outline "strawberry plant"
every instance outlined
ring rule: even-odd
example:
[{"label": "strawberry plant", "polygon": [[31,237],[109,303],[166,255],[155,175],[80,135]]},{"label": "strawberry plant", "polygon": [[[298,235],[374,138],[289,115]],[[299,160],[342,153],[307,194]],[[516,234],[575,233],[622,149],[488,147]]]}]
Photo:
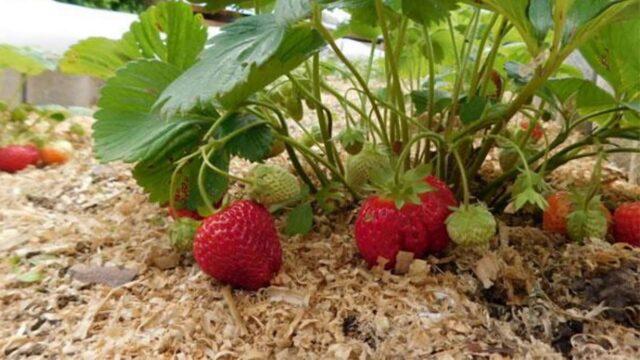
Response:
[{"label": "strawberry plant", "polygon": [[[517,209],[547,206],[545,176],[571,160],[603,154],[639,151],[619,145],[621,139],[640,140],[640,64],[637,57],[623,55],[640,35],[639,0],[560,1],[502,0],[465,1],[431,0],[280,0],[272,1],[207,1],[211,10],[231,5],[254,8],[254,14],[234,21],[208,40],[202,17],[193,14],[188,4],[168,1],[147,9],[120,40],[89,38],[73,46],[59,63],[62,71],[93,75],[105,79],[94,128],[95,154],[102,162],[121,161],[135,164],[133,175],[154,201],[210,215],[233,181],[246,182],[254,199],[266,204],[300,202],[292,214],[311,216],[308,205],[315,202],[321,211],[333,211],[375,193],[362,207],[365,220],[377,219],[390,230],[402,227],[410,213],[420,207],[422,197],[437,189],[414,179],[426,169],[466,200],[446,224],[454,241],[465,244],[485,243],[495,233],[495,221],[489,210],[499,211],[513,201]],[[372,41],[369,60],[363,64],[352,61],[335,41],[349,35],[382,41],[385,54],[377,59],[378,41]],[[229,163],[235,156],[258,164],[284,151],[293,171],[258,166],[247,179],[229,173]],[[612,89],[604,91],[566,62],[567,58],[578,51]],[[483,166],[492,152],[504,154],[502,173],[489,181],[480,175]],[[350,20],[331,31],[323,22],[323,10],[340,9],[350,14]],[[325,79],[328,73],[338,74],[349,86],[345,92]],[[407,246],[407,239],[399,239],[384,249],[387,256]],[[188,191],[178,205],[174,196],[186,182]],[[561,130],[546,132],[546,122],[556,120]],[[336,60],[324,60],[319,51],[330,48]],[[470,223],[479,224],[472,238],[464,230]],[[414,250],[420,256],[428,246],[419,242]],[[417,234],[425,229],[403,229],[398,232]],[[374,251],[366,260],[373,264],[379,255]],[[380,172],[391,176],[375,184]],[[588,217],[598,212],[585,204]],[[443,218],[439,229],[446,236]],[[585,123],[595,124],[585,133]],[[335,194],[348,196],[346,203]],[[449,204],[458,204],[452,194]],[[470,203],[475,198],[486,205]]]}]

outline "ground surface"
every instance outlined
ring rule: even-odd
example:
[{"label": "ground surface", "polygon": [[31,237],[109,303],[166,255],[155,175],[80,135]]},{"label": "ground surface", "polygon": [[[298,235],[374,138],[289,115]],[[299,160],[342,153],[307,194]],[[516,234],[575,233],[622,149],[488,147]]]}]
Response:
[{"label": "ground surface", "polygon": [[[318,216],[313,234],[303,237],[282,238],[285,265],[271,286],[256,293],[234,291],[235,303],[248,329],[244,334],[236,324],[224,300],[220,285],[200,272],[189,256],[179,257],[167,248],[167,211],[148,202],[124,165],[98,165],[92,158],[88,139],[76,139],[77,155],[70,163],[60,167],[28,170],[16,175],[0,174],[0,345],[0,357],[15,358],[34,356],[54,358],[175,358],[312,359],[423,358],[444,359],[473,358],[608,358],[631,359],[640,357],[640,251],[599,242],[578,246],[529,226],[520,218],[505,216],[492,248],[475,251],[451,249],[444,257],[414,261],[405,276],[367,269],[355,249],[351,231],[354,209],[330,218]],[[609,171],[608,199],[614,202],[639,193],[640,189],[625,183],[615,171]],[[555,173],[556,185],[563,187],[575,179],[582,180],[592,164],[588,162]],[[118,287],[80,282],[83,274],[114,281],[124,278]],[[106,273],[93,273],[94,266],[116,266]]]}]

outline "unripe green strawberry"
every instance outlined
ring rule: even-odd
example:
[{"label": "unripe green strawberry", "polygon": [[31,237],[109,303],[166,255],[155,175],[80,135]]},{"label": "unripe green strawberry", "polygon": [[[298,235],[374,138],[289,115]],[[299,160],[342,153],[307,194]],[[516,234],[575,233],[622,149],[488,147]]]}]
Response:
[{"label": "unripe green strawberry", "polygon": [[22,106],[17,106],[11,113],[11,119],[12,121],[21,122],[27,119],[28,115],[28,113],[26,109]]},{"label": "unripe green strawberry", "polygon": [[187,217],[183,218],[179,218],[171,224],[169,231],[169,241],[172,248],[179,252],[185,252],[192,251],[194,237],[200,222],[190,218]]},{"label": "unripe green strawberry", "polygon": [[569,215],[567,219],[567,232],[570,238],[574,241],[580,242],[586,239],[591,238],[604,239],[607,233],[607,220],[605,214],[600,209],[587,209],[585,210],[576,210]]},{"label": "unripe green strawberry", "polygon": [[313,125],[309,132],[310,133],[306,133],[301,137],[300,141],[304,146],[308,147],[312,147],[317,141],[318,143],[322,142],[322,134],[321,130],[319,126]]},{"label": "unripe green strawberry", "polygon": [[380,148],[369,144],[364,146],[363,150],[359,153],[348,157],[345,166],[345,176],[347,183],[355,189],[360,190],[371,178],[375,170],[383,168],[388,164],[389,160],[388,156]]},{"label": "unripe green strawberry", "polygon": [[496,230],[496,220],[489,210],[484,205],[478,204],[473,205],[463,205],[452,213],[446,220],[447,231],[452,241],[461,246],[477,246],[487,244],[495,234]]},{"label": "unripe green strawberry", "polygon": [[249,178],[251,182],[249,189],[249,193],[252,199],[266,206],[287,202],[292,200],[301,193],[301,188],[297,178],[292,174],[280,167],[272,165],[258,164],[250,171]]},{"label": "unripe green strawberry", "polygon": [[302,99],[294,92],[293,94],[285,98],[285,106],[289,115],[296,121],[302,120],[304,113]]},{"label": "unripe green strawberry", "polygon": [[355,128],[347,128],[340,132],[340,133],[337,137],[340,143],[347,153],[354,155],[358,154],[362,150],[365,140],[365,135],[363,131],[359,129]]},{"label": "unripe green strawberry", "polygon": [[520,157],[516,150],[508,148],[509,149],[502,149],[499,153],[499,162],[501,169],[505,172],[509,171],[515,166],[521,163]]}]

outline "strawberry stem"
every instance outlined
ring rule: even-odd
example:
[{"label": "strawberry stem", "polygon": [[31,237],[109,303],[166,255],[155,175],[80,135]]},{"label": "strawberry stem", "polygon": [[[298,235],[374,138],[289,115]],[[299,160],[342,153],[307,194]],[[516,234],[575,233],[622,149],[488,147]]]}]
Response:
[{"label": "strawberry stem", "polygon": [[457,150],[457,148],[453,148],[452,151],[459,169],[462,182],[463,193],[464,199],[464,205],[467,206],[470,204],[470,194],[468,185],[467,174],[465,170],[463,162]]},{"label": "strawberry stem", "polygon": [[204,163],[212,170],[217,173],[230,179],[248,184],[252,184],[253,183],[249,180],[241,177],[236,176],[224,171],[213,164],[211,163],[206,155],[204,148],[201,148],[201,153]]},{"label": "strawberry stem", "polygon": [[431,131],[427,131],[418,134],[411,139],[408,144],[406,144],[397,160],[395,168],[395,175],[394,179],[396,184],[398,184],[400,175],[403,169],[403,165],[407,157],[410,153],[410,150],[415,143],[425,138],[429,139],[433,139],[436,143],[440,143],[440,145],[444,141],[440,135]]}]

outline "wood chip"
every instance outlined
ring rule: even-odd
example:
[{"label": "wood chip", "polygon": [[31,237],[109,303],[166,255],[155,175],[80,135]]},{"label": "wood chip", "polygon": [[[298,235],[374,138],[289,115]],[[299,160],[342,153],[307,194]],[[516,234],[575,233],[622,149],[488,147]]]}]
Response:
[{"label": "wood chip", "polygon": [[411,252],[399,251],[396,257],[395,269],[394,269],[396,274],[404,274],[408,272],[411,264],[414,258],[414,254]]},{"label": "wood chip", "polygon": [[265,292],[271,301],[276,302],[282,301],[295,306],[307,307],[309,306],[310,294],[297,291],[285,288],[277,287],[271,287],[267,288]]},{"label": "wood chip", "polygon": [[151,259],[152,265],[162,270],[172,269],[178,266],[180,262],[180,255],[176,253],[172,253],[168,254],[155,256]]},{"label": "wood chip", "polygon": [[476,275],[481,282],[484,288],[487,289],[493,286],[494,282],[497,278],[500,268],[499,261],[495,253],[491,252],[487,252],[480,260],[479,259],[473,268],[473,270]]},{"label": "wood chip", "polygon": [[89,266],[80,264],[76,265],[69,269],[69,273],[73,279],[86,283],[95,283],[107,285],[112,287],[116,287],[132,281],[137,275],[137,270],[112,266]]}]

